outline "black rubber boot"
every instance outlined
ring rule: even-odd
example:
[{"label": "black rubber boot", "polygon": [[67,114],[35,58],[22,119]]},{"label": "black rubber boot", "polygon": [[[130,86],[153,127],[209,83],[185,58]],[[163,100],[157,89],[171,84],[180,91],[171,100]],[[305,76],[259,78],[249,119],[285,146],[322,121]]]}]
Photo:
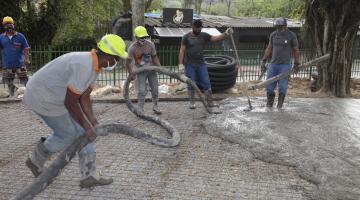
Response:
[{"label": "black rubber boot", "polygon": [[10,99],[14,99],[15,98],[16,86],[13,84],[9,84],[8,87],[9,93],[9,97]]},{"label": "black rubber boot", "polygon": [[80,187],[83,188],[88,188],[98,186],[108,185],[112,183],[113,181],[113,179],[111,178],[107,179],[103,178],[100,178],[96,179],[95,177],[91,176],[88,177],[80,181]]},{"label": "black rubber boot", "polygon": [[140,111],[144,112],[144,109],[145,99],[138,99],[138,107]]},{"label": "black rubber boot", "polygon": [[47,138],[42,137],[38,143],[32,154],[26,161],[26,165],[31,171],[35,177],[39,176],[43,170],[44,163],[50,158],[51,154],[45,147],[44,144],[43,144],[46,139]]},{"label": "black rubber boot", "polygon": [[190,90],[189,93],[189,102],[190,100],[189,108],[191,109],[195,109],[196,108],[195,101],[195,91],[194,90]]},{"label": "black rubber boot", "polygon": [[204,92],[206,101],[208,106],[211,107],[219,107],[219,105],[215,103],[214,102],[212,96],[212,91],[210,90],[208,90]]},{"label": "black rubber boot", "polygon": [[285,94],[279,94],[277,108],[281,109],[283,105],[285,98]]},{"label": "black rubber boot", "polygon": [[161,115],[162,113],[162,112],[159,107],[158,104],[159,101],[158,98],[153,98],[153,112],[158,115]]},{"label": "black rubber boot", "polygon": [[269,94],[271,93],[267,93],[267,103],[266,107],[273,107],[274,100],[275,96],[275,93]]}]

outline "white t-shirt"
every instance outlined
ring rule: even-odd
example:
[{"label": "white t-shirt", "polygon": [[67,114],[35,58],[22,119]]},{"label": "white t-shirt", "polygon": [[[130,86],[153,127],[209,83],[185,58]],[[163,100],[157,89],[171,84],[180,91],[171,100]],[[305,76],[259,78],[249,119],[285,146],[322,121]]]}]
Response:
[{"label": "white t-shirt", "polygon": [[91,52],[74,52],[65,54],[55,59],[47,64],[34,74],[27,83],[23,101],[32,110],[42,115],[49,116],[60,116],[68,112],[64,104],[65,96],[68,88],[74,92],[74,93],[81,94],[94,84],[100,71],[98,64],[98,59],[94,50]]}]

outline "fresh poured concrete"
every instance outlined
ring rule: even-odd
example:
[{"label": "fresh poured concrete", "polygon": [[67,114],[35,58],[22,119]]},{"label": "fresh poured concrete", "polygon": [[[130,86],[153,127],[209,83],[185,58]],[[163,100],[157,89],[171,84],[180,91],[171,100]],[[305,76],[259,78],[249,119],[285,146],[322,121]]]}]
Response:
[{"label": "fresh poured concrete", "polygon": [[252,102],[255,109],[249,112],[244,111],[247,105],[246,98],[231,98],[223,101],[221,106],[224,113],[217,115],[210,115],[203,124],[208,134],[219,137],[237,144],[251,152],[256,158],[269,163],[294,167],[300,177],[317,186],[315,190],[307,191],[303,188],[310,199],[336,200],[334,199],[360,200],[360,100],[350,99],[286,99],[283,110],[265,108],[265,98],[253,98]]},{"label": "fresh poured concrete", "polygon": [[[115,179],[113,184],[88,190],[78,187],[80,177],[77,157],[70,163],[48,188],[33,199],[42,200],[89,199],[93,200],[126,199],[158,199],[255,200],[299,200],[322,199],[359,199],[359,148],[359,137],[360,127],[359,123],[360,101],[348,99],[300,99],[286,100],[284,111],[265,111],[265,98],[252,99],[255,109],[249,113],[243,111],[247,104],[245,98],[223,100],[220,104],[224,113],[220,115],[210,115],[197,103],[197,109],[193,110],[188,109],[188,102],[159,102],[164,114],[159,117],[167,120],[179,130],[182,137],[180,145],[174,148],[162,148],[125,135],[111,134],[97,139],[97,167],[101,175]],[[41,136],[45,136],[51,131],[38,117],[21,103],[0,104],[1,119],[0,124],[0,200],[8,200],[33,181],[34,178],[24,162]],[[94,103],[94,109],[100,123],[120,122],[166,138],[167,133],[158,126],[135,117],[127,108],[125,104],[117,103]],[[152,104],[146,102],[145,112],[152,113]],[[213,137],[205,132],[224,138]]]}]

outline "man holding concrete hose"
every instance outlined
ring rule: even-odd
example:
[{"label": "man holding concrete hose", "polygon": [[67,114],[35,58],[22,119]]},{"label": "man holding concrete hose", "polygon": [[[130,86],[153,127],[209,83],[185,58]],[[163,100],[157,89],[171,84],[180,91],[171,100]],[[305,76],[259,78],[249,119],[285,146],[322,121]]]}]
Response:
[{"label": "man holding concrete hose", "polygon": [[[185,70],[185,75],[200,86],[204,92],[208,107],[212,107],[217,106],[212,100],[212,94],[210,82],[207,67],[204,61],[204,56],[203,52],[205,44],[211,41],[219,41],[223,40],[228,36],[233,33],[233,29],[229,28],[221,35],[213,36],[205,32],[201,32],[202,28],[202,21],[199,19],[193,21],[192,27],[192,31],[184,35],[182,39],[181,44],[178,61],[180,71]],[[195,102],[195,92],[193,88],[189,86],[188,89],[190,104],[189,109],[196,109]]]},{"label": "man holding concrete hose", "polygon": [[[144,67],[155,65],[156,66],[161,66],[160,62],[158,58],[154,43],[147,39],[149,36],[145,27],[141,26],[137,26],[134,30],[134,34],[136,41],[130,45],[129,50],[128,48],[129,55],[126,61],[126,66],[130,75],[132,72],[132,61],[134,61],[135,66],[139,68]],[[153,105],[153,110],[155,114],[162,114],[162,113],[158,105],[159,100],[158,93],[158,83],[157,72],[145,72],[143,73],[137,74],[138,88],[138,106],[141,111],[144,111],[144,107],[145,99],[147,92],[147,88],[146,81],[148,80],[151,90]]]},{"label": "man holding concrete hose", "polygon": [[[269,43],[265,51],[262,61],[261,68],[262,72],[267,71],[267,79],[268,79],[277,75],[291,70],[291,57],[294,56],[294,63],[293,68],[295,73],[298,73],[299,69],[299,60],[300,56],[297,37],[292,31],[288,30],[287,26],[287,22],[285,18],[281,17],[275,20],[274,25],[277,30],[270,34]],[[274,90],[277,84],[278,86],[279,94],[277,108],[282,108],[283,104],[286,94],[288,86],[288,82],[289,78],[284,78],[267,86],[267,107],[273,107],[275,96]],[[267,60],[271,55],[271,60],[268,68],[266,65]]]},{"label": "man holding concrete hose", "polygon": [[31,109],[52,129],[52,133],[46,138],[41,138],[33,152],[26,162],[27,167],[31,170],[35,177],[39,176],[43,170],[45,162],[49,159],[52,154],[63,150],[84,133],[89,142],[79,153],[79,163],[81,175],[80,187],[86,188],[103,185],[111,184],[113,180],[99,177],[96,171],[95,161],[96,159],[95,140],[96,138],[95,127],[99,124],[93,112],[90,98],[90,94],[97,78],[102,69],[111,70],[116,66],[119,59],[128,57],[125,48],[125,44],[121,37],[111,34],[102,37],[97,45],[97,49],[94,49],[90,52],[74,52],[63,55],[50,62],[35,73],[28,83],[24,96],[24,103]]}]

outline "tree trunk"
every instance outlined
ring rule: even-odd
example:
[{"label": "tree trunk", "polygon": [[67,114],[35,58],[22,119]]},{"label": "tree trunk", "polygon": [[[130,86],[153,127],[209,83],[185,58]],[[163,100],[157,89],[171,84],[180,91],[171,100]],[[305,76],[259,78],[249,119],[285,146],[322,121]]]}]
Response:
[{"label": "tree trunk", "polygon": [[149,11],[147,10],[149,9],[151,5],[153,0],[147,0],[145,4],[145,11]]},{"label": "tree trunk", "polygon": [[123,13],[125,13],[132,10],[131,8],[131,4],[130,0],[122,0],[123,4]]},{"label": "tree trunk", "polygon": [[350,88],[352,57],[352,51],[355,38],[360,22],[360,4],[355,0],[332,1],[324,0],[315,0],[311,1],[307,1],[305,11],[305,29],[306,35],[304,40],[308,42],[308,47],[313,50],[312,57],[320,56],[330,52],[330,60],[326,63],[318,66],[322,85],[321,91],[333,94],[338,97],[344,97],[350,95]]},{"label": "tree trunk", "polygon": [[201,10],[202,0],[198,0],[197,2],[196,0],[195,7],[196,13],[200,15],[201,14]]},{"label": "tree trunk", "polygon": [[231,4],[231,0],[228,0],[227,3],[227,15],[230,16],[230,10]]},{"label": "tree trunk", "polygon": [[[138,26],[144,26],[144,18],[145,8],[145,4],[143,0],[133,0],[131,1],[132,9],[132,24],[133,30]],[[134,37],[133,40],[135,39]]]},{"label": "tree trunk", "polygon": [[184,2],[183,7],[186,8],[191,8],[192,4],[192,0],[184,0]]}]

